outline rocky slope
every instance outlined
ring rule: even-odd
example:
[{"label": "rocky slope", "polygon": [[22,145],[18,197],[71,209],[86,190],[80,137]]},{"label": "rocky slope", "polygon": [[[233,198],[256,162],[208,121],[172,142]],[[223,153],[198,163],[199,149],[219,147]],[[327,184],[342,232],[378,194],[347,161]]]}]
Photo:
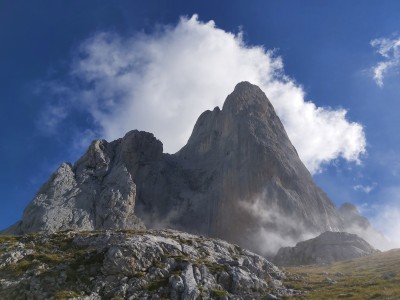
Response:
[{"label": "rocky slope", "polygon": [[53,231],[69,229],[90,230],[122,228],[139,228],[143,226],[138,217],[150,228],[170,228],[222,238],[261,253],[274,252],[288,240],[302,240],[305,234],[316,234],[328,230],[343,230],[344,223],[333,202],[315,184],[310,174],[299,158],[271,104],[264,93],[256,86],[246,82],[238,84],[226,100],[222,109],[204,112],[197,121],[187,145],[174,155],[164,154],[161,143],[151,133],[131,131],[122,138],[110,143],[104,140],[94,141],[85,155],[73,165],[63,164],[40,190],[24,212],[22,220],[10,228],[5,233],[22,233],[40,231]]},{"label": "rocky slope", "polygon": [[274,259],[274,263],[280,266],[293,266],[317,264],[327,264],[338,261],[348,260],[369,255],[377,251],[363,239],[354,234],[350,234],[345,232],[325,232],[315,238],[297,243],[295,247],[284,247],[279,250]]},{"label": "rocky slope", "polygon": [[46,233],[17,236],[0,236],[0,299],[156,299],[228,299],[269,299],[296,294],[294,290],[286,288],[281,282],[285,275],[279,269],[262,257],[241,248],[218,239],[211,239],[170,230],[154,231],[123,231],[83,232],[68,231],[51,234]]}]

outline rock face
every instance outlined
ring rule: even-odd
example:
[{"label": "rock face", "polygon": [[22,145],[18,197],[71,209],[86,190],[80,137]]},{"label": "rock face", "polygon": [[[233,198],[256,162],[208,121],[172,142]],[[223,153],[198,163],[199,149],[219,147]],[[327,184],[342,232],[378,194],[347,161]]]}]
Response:
[{"label": "rock face", "polygon": [[357,208],[352,204],[350,203],[343,203],[339,209],[339,211],[343,219],[345,228],[359,227],[360,228],[365,229],[371,226],[371,225],[367,218],[361,215]]},{"label": "rock face", "polygon": [[278,268],[262,257],[221,240],[205,238],[175,231],[116,231],[79,233],[71,231],[52,234],[34,234],[15,237],[7,236],[0,237],[0,299],[7,299],[126,299],[229,299],[277,299],[277,297],[294,295],[296,291],[286,288],[282,282],[285,276]]},{"label": "rock face", "polygon": [[338,261],[347,260],[364,256],[371,254],[377,251],[363,239],[354,234],[350,234],[345,232],[328,232],[323,233],[317,237],[312,239],[297,243],[295,247],[285,247],[280,249],[274,259],[274,263],[280,266],[292,266],[316,264],[327,264]]},{"label": "rock face", "polygon": [[299,158],[271,104],[260,88],[247,82],[238,84],[226,100],[222,109],[204,112],[197,121],[187,145],[174,155],[162,154],[162,144],[152,134],[132,130],[123,138],[109,143],[103,140],[93,142],[88,151],[74,166],[64,163],[41,189],[26,209],[21,222],[8,229],[8,233],[22,233],[36,231],[53,231],[67,229],[95,229],[134,228],[142,226],[136,215],[150,228],[171,228],[223,238],[261,253],[273,252],[281,245],[272,243],[268,233],[300,241],[306,232],[315,234],[328,230],[343,230],[343,222],[334,204],[314,183],[310,174]]},{"label": "rock face", "polygon": [[342,228],[341,220],[333,203],[315,184],[290,141],[273,107],[261,89],[246,82],[238,83],[232,94],[227,97],[222,110],[205,111],[199,118],[187,144],[176,155],[185,161],[187,168],[193,172],[201,172],[201,178],[203,193],[198,193],[201,203],[208,203],[203,208],[209,210],[201,220],[208,220],[208,228],[205,228],[210,234],[228,239],[243,245],[249,245],[253,249],[261,252],[264,245],[259,245],[261,232],[274,232],[297,239],[306,231],[317,232],[328,230],[338,230]]},{"label": "rock face", "polygon": [[[112,229],[135,229],[144,228],[143,223],[134,214],[136,191],[136,186],[128,169],[131,155],[139,161],[147,156],[134,154],[143,150],[135,144],[142,142],[135,136],[136,132],[128,133],[123,140],[118,140],[110,144],[103,140],[98,140],[93,142],[84,156],[78,160],[74,166],[64,162],[47,182],[41,187],[36,196],[24,211],[22,220],[3,232],[17,234],[40,231],[48,231],[52,232],[69,229],[89,230]],[[154,137],[150,134],[141,134],[141,139]]]}]

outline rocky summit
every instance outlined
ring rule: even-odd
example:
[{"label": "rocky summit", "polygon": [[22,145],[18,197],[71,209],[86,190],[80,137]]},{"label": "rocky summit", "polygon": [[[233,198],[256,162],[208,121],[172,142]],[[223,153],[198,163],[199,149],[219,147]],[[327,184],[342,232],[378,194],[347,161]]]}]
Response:
[{"label": "rocky summit", "polygon": [[98,232],[76,232],[72,231],[53,233],[38,233],[19,236],[0,236],[0,299],[79,299],[83,300],[110,299],[260,299],[275,299],[296,294],[295,290],[286,288],[282,282],[285,276],[279,269],[262,257],[227,242],[170,230],[152,231],[115,230]]},{"label": "rocky summit", "polygon": [[20,234],[39,231],[53,232],[66,229],[83,230],[123,229],[152,228],[169,228],[221,238],[263,254],[275,252],[287,240],[300,241],[306,233],[315,235],[328,230],[338,231],[344,228],[343,220],[335,206],[325,193],[317,187],[308,171],[299,158],[269,100],[260,88],[247,82],[240,82],[227,98],[222,108],[204,112],[197,121],[187,144],[175,154],[164,154],[162,144],[152,134],[135,130],[127,133],[123,138],[110,142],[101,139],[93,142],[86,153],[73,165],[66,163],[61,166],[42,187],[25,210],[21,221],[2,232]]},{"label": "rocky summit", "polygon": [[[285,286],[285,274],[265,258],[274,255],[279,248],[324,232],[316,238],[299,243],[294,247],[282,247],[274,259],[280,265],[324,264],[368,255],[376,251],[359,236],[339,231],[347,230],[371,237],[381,237],[353,205],[347,203],[338,209],[321,189],[317,187],[308,171],[301,161],[271,103],[260,88],[247,82],[240,82],[226,99],[223,107],[204,112],[197,121],[186,145],[175,154],[163,154],[163,144],[150,133],[134,130],[114,141],[94,140],[81,158],[73,164],[63,163],[40,189],[24,211],[22,220],[1,232],[0,239],[0,299],[232,299],[279,299],[299,294],[296,285]],[[300,278],[296,275],[288,281],[295,282]]]},{"label": "rocky summit", "polygon": [[343,232],[325,232],[315,238],[297,243],[295,247],[285,247],[280,249],[274,259],[274,263],[280,266],[293,266],[317,264],[327,264],[338,261],[348,260],[369,255],[378,251],[375,249],[363,239],[354,234]]}]

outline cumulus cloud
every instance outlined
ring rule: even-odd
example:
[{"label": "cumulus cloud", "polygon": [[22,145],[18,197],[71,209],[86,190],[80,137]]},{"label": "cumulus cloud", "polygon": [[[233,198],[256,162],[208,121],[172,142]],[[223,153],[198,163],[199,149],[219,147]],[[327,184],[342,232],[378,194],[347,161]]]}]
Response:
[{"label": "cumulus cloud", "polygon": [[123,136],[128,130],[137,129],[151,132],[163,142],[165,151],[171,153],[177,151],[186,143],[197,118],[203,111],[222,105],[226,97],[239,81],[247,81],[259,85],[266,93],[284,124],[288,134],[303,161],[312,173],[318,172],[323,164],[340,157],[350,161],[359,162],[360,155],[365,152],[365,138],[362,126],[346,119],[346,109],[334,109],[327,107],[318,107],[313,103],[306,100],[304,90],[292,79],[285,76],[282,59],[272,50],[246,44],[240,32],[236,34],[217,28],[213,21],[201,22],[196,15],[189,18],[183,18],[174,26],[165,26],[150,34],[139,33],[126,38],[114,33],[98,33],[84,42],[79,49],[71,68],[71,91],[68,96],[76,106],[87,111],[91,115],[99,130],[101,136],[110,140]]},{"label": "cumulus cloud", "polygon": [[385,75],[392,71],[398,71],[400,64],[400,36],[392,39],[388,38],[383,38],[375,39],[370,42],[371,46],[375,48],[377,53],[381,55],[384,60],[379,62],[373,67],[373,76],[377,84],[382,87],[384,83],[383,82]]}]

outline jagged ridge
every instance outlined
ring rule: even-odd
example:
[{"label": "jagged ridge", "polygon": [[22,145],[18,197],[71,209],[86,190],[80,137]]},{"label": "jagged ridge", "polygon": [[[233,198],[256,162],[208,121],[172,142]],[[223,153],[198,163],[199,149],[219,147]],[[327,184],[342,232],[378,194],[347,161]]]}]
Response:
[{"label": "jagged ridge", "polygon": [[271,233],[300,241],[305,232],[315,234],[328,230],[343,230],[343,221],[331,200],[315,185],[310,174],[300,160],[270,102],[260,88],[247,82],[238,84],[226,100],[222,109],[216,108],[212,111],[206,111],[199,117],[188,143],[178,153],[171,155],[162,153],[162,143],[149,133],[134,131],[127,133],[124,138],[109,143],[103,140],[94,141],[85,155],[72,166],[64,163],[42,188],[26,209],[21,222],[8,229],[7,233],[22,233],[36,231],[56,231],[70,228],[84,230],[124,228],[137,228],[142,226],[136,215],[149,227],[156,228],[170,227],[185,231],[219,237],[262,253],[274,251],[281,245],[269,248],[270,243],[264,233]]}]

